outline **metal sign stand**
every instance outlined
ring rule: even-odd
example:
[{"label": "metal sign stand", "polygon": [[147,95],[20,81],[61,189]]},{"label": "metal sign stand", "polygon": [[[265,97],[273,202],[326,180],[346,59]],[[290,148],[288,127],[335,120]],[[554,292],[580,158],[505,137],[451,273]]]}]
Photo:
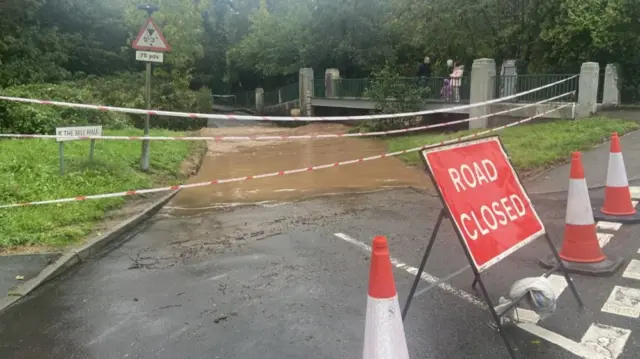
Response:
[{"label": "metal sign stand", "polygon": [[[136,50],[136,60],[145,62],[146,69],[145,80],[145,97],[147,109],[151,109],[151,85],[152,71],[151,62],[163,63],[163,52],[167,52],[171,51],[171,47],[164,37],[160,29],[153,21],[152,14],[160,9],[157,5],[149,4],[143,4],[138,6],[138,10],[147,11],[148,17],[135,40],[133,41],[132,46]],[[150,151],[150,141],[146,139],[142,141],[141,167],[143,171],[149,171]],[[144,137],[149,136],[150,130],[150,114],[146,114],[144,120]]]},{"label": "metal sign stand", "polygon": [[[60,175],[63,176],[65,172],[64,150],[64,143],[66,143],[62,141],[57,143],[59,143],[59,159]],[[94,157],[95,139],[90,139],[89,158],[89,163],[93,163]]]},{"label": "metal sign stand", "polygon": [[[436,239],[444,217],[450,220],[458,238],[459,242],[463,249],[474,275],[472,287],[477,293],[476,285],[479,284],[482,296],[487,304],[490,313],[494,323],[489,324],[499,332],[512,359],[516,359],[514,350],[506,335],[502,321],[503,316],[517,306],[520,301],[526,297],[526,295],[517,299],[505,310],[500,314],[496,313],[495,307],[481,276],[481,272],[477,268],[467,247],[464,242],[464,238],[451,218],[449,211],[433,175],[426,166],[429,175],[434,186],[438,190],[438,194],[443,206],[439,214],[432,232],[426,249],[415,277],[410,291],[402,311],[402,319],[405,319],[414,296],[419,282]],[[559,255],[551,240],[546,230],[544,236],[558,264],[543,275],[546,278],[551,274],[559,270],[563,274],[580,309],[582,309],[584,305],[565,267],[560,259]]]}]

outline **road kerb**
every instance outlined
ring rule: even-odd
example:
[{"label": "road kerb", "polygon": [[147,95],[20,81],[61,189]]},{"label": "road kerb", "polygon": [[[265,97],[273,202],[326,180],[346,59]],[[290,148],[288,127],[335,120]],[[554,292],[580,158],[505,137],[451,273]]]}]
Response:
[{"label": "road kerb", "polygon": [[175,191],[164,196],[159,200],[150,205],[134,216],[122,222],[108,232],[102,235],[92,239],[80,247],[71,249],[65,253],[53,263],[44,268],[37,276],[10,290],[5,298],[0,298],[0,312],[16,302],[21,298],[27,295],[46,282],[53,279],[75,265],[81,262],[121,237],[146,221],[156,213],[180,191]]}]

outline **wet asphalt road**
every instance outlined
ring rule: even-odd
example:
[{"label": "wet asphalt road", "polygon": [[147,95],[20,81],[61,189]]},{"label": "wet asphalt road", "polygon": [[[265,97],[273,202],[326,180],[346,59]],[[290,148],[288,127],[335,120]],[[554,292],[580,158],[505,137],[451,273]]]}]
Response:
[{"label": "wet asphalt road", "polygon": [[[125,243],[75,268],[0,315],[0,359],[145,358],[361,358],[368,276],[368,255],[362,249],[335,236],[341,232],[368,244],[376,234],[389,236],[391,256],[417,267],[440,207],[439,200],[407,188],[381,192],[327,197],[269,207],[245,207],[221,211],[192,213],[163,211]],[[411,358],[474,359],[508,358],[499,335],[487,326],[488,314],[467,301],[435,289],[415,299],[405,325]],[[620,359],[638,358],[637,320],[604,313],[599,311],[614,285],[623,280],[618,272],[613,278],[574,277],[587,308],[579,314],[568,290],[561,296],[557,313],[540,324],[574,341],[579,340],[593,321],[634,330]],[[543,242],[530,244],[488,271],[485,280],[494,298],[505,294],[514,280],[544,272],[535,261],[547,253]],[[446,221],[426,271],[441,278],[467,265],[450,225]],[[573,359],[577,356],[514,327],[508,332],[521,359]],[[551,235],[558,239],[563,227],[565,195],[534,197],[534,202]],[[606,249],[610,253],[619,253],[627,258],[638,250],[636,226],[624,225]],[[413,277],[398,268],[395,273],[401,304],[405,299]],[[455,287],[470,291],[471,272],[467,272],[449,281]]]}]

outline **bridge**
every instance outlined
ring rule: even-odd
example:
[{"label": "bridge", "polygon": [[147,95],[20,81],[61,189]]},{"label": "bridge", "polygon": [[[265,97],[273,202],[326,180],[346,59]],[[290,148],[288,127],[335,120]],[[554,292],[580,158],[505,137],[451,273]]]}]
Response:
[{"label": "bridge", "polygon": [[[579,74],[517,74],[514,66],[509,67],[510,60],[506,61],[498,72],[493,59],[480,59],[475,61],[469,74],[461,78],[460,95],[457,99],[449,92],[443,89],[447,77],[431,77],[427,79],[409,78],[400,78],[395,85],[407,88],[411,86],[422,87],[427,89],[420,106],[420,110],[438,110],[505,97],[565,80],[556,85],[502,102],[489,105],[444,112],[478,116],[484,113],[493,113],[508,110],[528,103],[537,105],[510,112],[507,116],[518,118],[528,117],[544,112],[560,103],[577,102],[576,108],[568,107],[550,114],[549,118],[567,118],[586,117],[596,112],[598,108],[619,105],[618,81],[614,65],[607,65],[605,71],[601,71],[597,63],[590,62],[584,63]],[[265,91],[261,88],[232,96],[236,107],[251,108],[259,113],[288,115],[292,109],[296,114],[299,110],[302,116],[308,116],[314,113],[326,116],[374,111],[379,110],[379,104],[370,97],[370,89],[376,84],[376,80],[369,78],[359,79],[341,78],[337,69],[327,69],[323,78],[314,77],[313,69],[305,68],[300,70],[299,81],[271,91]],[[575,92],[574,96],[558,97],[569,92]],[[487,127],[489,122],[480,126]]]}]

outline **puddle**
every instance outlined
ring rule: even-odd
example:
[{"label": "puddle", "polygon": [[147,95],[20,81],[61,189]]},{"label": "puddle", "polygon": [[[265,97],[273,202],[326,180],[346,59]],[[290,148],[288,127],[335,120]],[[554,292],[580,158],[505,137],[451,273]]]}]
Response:
[{"label": "puddle", "polygon": [[[427,176],[419,169],[406,167],[402,161],[396,158],[385,158],[379,160],[320,170],[275,177],[201,187],[183,190],[170,202],[169,207],[198,210],[203,210],[224,204],[291,201],[303,198],[332,193],[363,191],[411,185],[420,188],[431,187]],[[344,138],[338,139],[278,141],[254,141],[210,142],[208,153],[204,158],[199,174],[189,179],[188,183],[203,182],[218,179],[232,178],[307,167],[380,154],[387,151],[385,144],[379,140],[360,138]],[[333,133],[345,132],[348,128],[338,124],[313,124],[296,128],[260,127],[210,128],[201,130],[204,136],[274,134],[290,134]]]}]

